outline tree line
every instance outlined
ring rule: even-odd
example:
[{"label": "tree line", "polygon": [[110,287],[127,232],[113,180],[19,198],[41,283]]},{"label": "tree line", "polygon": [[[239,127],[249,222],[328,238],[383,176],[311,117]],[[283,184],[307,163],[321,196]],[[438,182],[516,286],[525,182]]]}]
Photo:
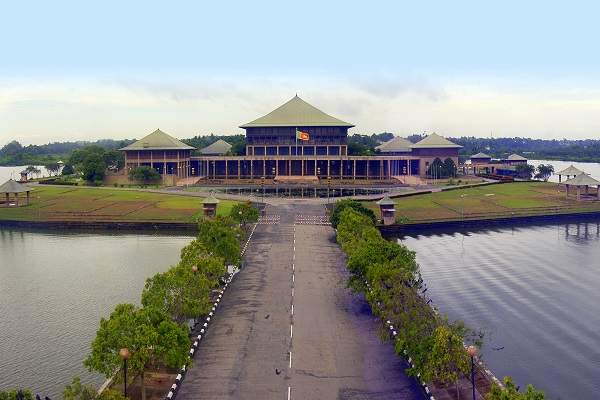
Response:
[{"label": "tree line", "polygon": [[[458,395],[458,382],[460,378],[469,374],[470,360],[464,345],[470,343],[480,347],[483,343],[483,335],[466,327],[462,321],[451,321],[431,307],[425,294],[426,290],[416,260],[415,253],[406,246],[384,239],[375,225],[375,213],[357,201],[345,200],[337,203],[331,215],[331,223],[337,230],[337,240],[347,257],[347,267],[351,274],[348,284],[353,290],[363,293],[371,306],[373,313],[382,318],[391,321],[397,333],[395,345],[396,352],[400,355],[409,354],[415,366],[406,372],[412,376],[419,376],[423,381],[455,385]],[[508,377],[506,388],[495,385],[486,398],[490,400],[538,400],[543,399],[543,394],[529,386],[525,394],[517,391]]]},{"label": "tree line", "polygon": [[[537,139],[521,137],[505,138],[463,137],[449,137],[448,139],[462,146],[458,153],[463,160],[474,154],[484,152],[496,158],[502,158],[514,153],[526,155],[530,159],[566,160],[571,161],[594,162],[600,162],[600,139],[550,139]],[[43,145],[33,145],[23,146],[17,141],[12,141],[0,148],[0,165],[27,165],[32,164],[41,165],[67,158],[74,150],[93,145],[101,147],[107,150],[114,150],[128,145],[135,141],[134,139],[115,140],[105,139],[92,142],[81,141],[73,142],[56,142]],[[376,146],[393,138],[394,134],[387,132],[371,134],[354,134],[348,136],[348,155],[373,155],[377,154]],[[232,145],[230,155],[245,155],[246,138],[244,134],[226,135],[218,135],[210,134],[181,140],[198,149],[194,154],[199,154],[198,150],[211,144],[221,139]],[[425,134],[413,134],[405,138],[414,143],[424,138]]]}]

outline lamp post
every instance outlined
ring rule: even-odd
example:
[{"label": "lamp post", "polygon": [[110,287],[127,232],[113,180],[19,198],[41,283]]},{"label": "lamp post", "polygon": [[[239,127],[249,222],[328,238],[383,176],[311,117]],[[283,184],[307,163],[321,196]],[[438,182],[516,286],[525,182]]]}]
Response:
[{"label": "lamp post", "polygon": [[475,373],[474,362],[474,358],[477,353],[477,349],[475,346],[471,345],[467,347],[467,354],[470,356],[471,360],[471,372],[472,394],[472,399],[474,400],[476,399],[475,392]]},{"label": "lamp post", "polygon": [[121,348],[119,352],[119,356],[121,357],[123,361],[124,381],[124,396],[126,399],[127,395],[127,361],[131,354],[128,348]]}]

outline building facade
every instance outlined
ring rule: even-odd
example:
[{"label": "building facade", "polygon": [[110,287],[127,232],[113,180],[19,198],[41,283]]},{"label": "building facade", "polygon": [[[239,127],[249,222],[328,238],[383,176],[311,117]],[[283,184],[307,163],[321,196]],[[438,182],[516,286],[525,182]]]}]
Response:
[{"label": "building facade", "polygon": [[407,181],[406,177],[424,177],[431,163],[438,157],[443,161],[450,157],[457,166],[459,146],[438,135],[433,134],[414,144],[402,138],[396,138],[379,146],[377,156],[348,156],[348,131],[355,125],[330,116],[296,96],[266,115],[240,126],[246,133],[246,156],[228,156],[225,152],[226,146],[215,146],[222,150],[200,149],[200,155],[192,155],[193,148],[159,131],[154,132],[146,137],[122,149],[126,156],[126,168],[139,165],[152,165],[160,174],[175,175],[179,180],[194,177],[211,180],[256,179],[264,178],[285,181],[314,181],[325,178],[347,180],[386,180]]}]

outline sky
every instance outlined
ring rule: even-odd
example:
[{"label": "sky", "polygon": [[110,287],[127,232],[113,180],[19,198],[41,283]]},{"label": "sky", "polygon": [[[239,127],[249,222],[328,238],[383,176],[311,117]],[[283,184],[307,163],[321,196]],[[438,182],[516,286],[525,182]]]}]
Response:
[{"label": "sky", "polygon": [[14,139],[24,144],[40,144],[52,141],[139,138],[158,128],[182,139],[197,135],[244,133],[237,127],[276,108],[296,94],[329,114],[355,124],[354,133],[392,132],[398,135],[435,132],[448,136],[473,136],[600,139],[600,54],[598,50],[600,3],[591,1],[405,1],[175,1],[0,1],[0,146]]}]

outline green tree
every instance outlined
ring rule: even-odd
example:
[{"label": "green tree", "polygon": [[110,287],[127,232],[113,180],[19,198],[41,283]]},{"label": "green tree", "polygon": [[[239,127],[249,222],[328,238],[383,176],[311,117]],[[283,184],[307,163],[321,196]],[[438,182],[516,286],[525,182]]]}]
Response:
[{"label": "green tree", "polygon": [[0,390],[0,400],[32,400],[35,398],[30,390],[14,389],[12,390],[4,391]]},{"label": "green tree", "polygon": [[70,164],[65,164],[61,172],[62,175],[71,175],[75,173],[73,166]]},{"label": "green tree", "polygon": [[103,159],[108,169],[113,170],[118,170],[124,167],[124,156],[123,152],[113,149],[107,150],[103,153]]},{"label": "green tree", "polygon": [[208,279],[209,285],[212,289],[218,287],[220,278],[224,276],[227,271],[224,262],[223,258],[211,255],[211,252],[205,243],[197,239],[195,239],[181,250],[181,256],[179,264],[192,270],[193,266],[197,268],[197,273],[204,275]]},{"label": "green tree", "polygon": [[240,225],[245,227],[247,223],[257,222],[259,217],[259,213],[257,208],[253,206],[249,201],[245,203],[237,203],[231,208],[230,215],[231,218]]},{"label": "green tree", "polygon": [[14,156],[20,153],[23,149],[22,145],[18,142],[18,141],[14,140],[3,146],[0,150],[0,154],[1,154],[9,156]]},{"label": "green tree", "polygon": [[[169,367],[178,367],[186,362],[189,343],[186,328],[172,321],[154,309],[140,309],[132,304],[118,304],[108,319],[102,318],[96,336],[91,345],[92,351],[84,361],[84,365],[91,371],[95,371],[103,374],[107,377],[113,376],[121,367],[122,361],[119,355],[119,350],[126,347],[132,353],[127,363],[132,376],[140,374],[142,399],[146,400],[146,394],[144,380],[144,373],[147,366],[151,361],[161,361]],[[117,379],[122,379],[122,374],[116,374]]]},{"label": "green tree", "polygon": [[202,220],[199,225],[197,240],[203,243],[209,250],[211,255],[222,258],[227,265],[239,265],[240,259],[240,245],[241,231],[232,227],[236,225],[231,218],[216,217],[218,218],[207,220]]},{"label": "green tree", "polygon": [[169,316],[180,325],[190,318],[196,318],[208,314],[211,306],[210,297],[211,282],[204,274],[198,271],[194,272],[188,265],[178,265],[163,273],[159,273],[146,280],[145,288],[143,289],[141,301],[143,306],[147,308],[153,308]]},{"label": "green tree", "polygon": [[535,167],[532,165],[525,163],[520,163],[515,166],[515,172],[517,177],[523,179],[531,179],[532,176],[535,171]]},{"label": "green tree", "polygon": [[63,400],[125,400],[125,398],[120,391],[109,389],[105,389],[99,396],[95,387],[91,385],[83,385],[79,377],[74,377],[72,383],[66,386],[63,392]]},{"label": "green tree", "polygon": [[25,171],[27,172],[28,176],[30,175],[34,175],[38,176],[41,174],[41,170],[37,167],[33,165],[30,165],[26,167]]},{"label": "green tree", "polygon": [[527,385],[526,393],[520,393],[510,377],[504,377],[504,389],[495,383],[492,386],[490,392],[486,395],[486,400],[543,400],[545,397],[543,392],[535,389],[531,384]]},{"label": "green tree", "polygon": [[140,182],[146,184],[159,181],[161,178],[160,174],[153,168],[149,166],[137,166],[139,167],[132,168],[129,172],[129,178],[133,181]]},{"label": "green tree", "polygon": [[553,165],[549,164],[543,165],[545,164],[541,164],[537,166],[537,171],[534,178],[539,179],[546,181],[548,180],[550,176],[554,173],[554,169]]},{"label": "green tree", "polygon": [[50,175],[57,175],[60,170],[61,166],[61,165],[56,162],[46,163],[45,166],[46,170],[48,171]]},{"label": "green tree", "polygon": [[[459,378],[469,373],[469,357],[464,347],[463,342],[464,334],[462,324],[451,325],[444,323],[435,328],[431,336],[431,348],[426,357],[420,369],[422,378],[427,382],[436,381],[458,385]],[[457,387],[456,386],[458,396],[458,386]]]},{"label": "green tree", "polygon": [[80,166],[83,178],[88,182],[92,182],[96,184],[100,184],[105,176],[106,166],[102,157],[102,155],[95,153],[87,153],[84,157],[82,162]]},{"label": "green tree", "polygon": [[341,213],[347,208],[351,208],[357,212],[364,215],[371,220],[374,225],[377,220],[374,211],[366,207],[361,203],[357,201],[348,199],[336,202],[330,217],[330,221],[333,227],[337,228],[340,218]]}]

